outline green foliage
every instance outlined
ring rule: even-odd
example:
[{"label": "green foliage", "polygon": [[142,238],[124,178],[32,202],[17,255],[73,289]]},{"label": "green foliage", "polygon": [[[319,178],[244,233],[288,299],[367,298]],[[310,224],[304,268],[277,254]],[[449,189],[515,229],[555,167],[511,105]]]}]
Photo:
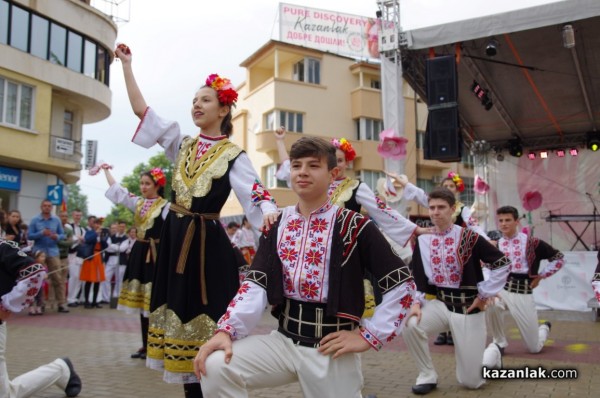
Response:
[{"label": "green foliage", "polygon": [[83,194],[78,184],[68,184],[67,187],[68,194],[67,197],[67,210],[70,214],[73,210],[77,209],[81,210],[83,215],[82,220],[86,220],[88,213],[88,206],[87,202],[88,200],[87,195]]},{"label": "green foliage", "polygon": [[[150,158],[147,163],[141,163],[134,167],[133,171],[130,175],[126,175],[121,181],[121,185],[127,189],[131,193],[137,196],[141,196],[141,193],[139,185],[140,177],[143,173],[157,167],[161,168],[165,174],[167,181],[165,188],[164,198],[170,199],[171,193],[171,183],[172,179],[173,165],[165,155],[163,152]],[[133,213],[128,209],[120,205],[114,205],[110,213],[106,218],[104,222],[104,226],[108,226],[112,223],[118,220],[125,220],[129,226],[133,225]]]}]

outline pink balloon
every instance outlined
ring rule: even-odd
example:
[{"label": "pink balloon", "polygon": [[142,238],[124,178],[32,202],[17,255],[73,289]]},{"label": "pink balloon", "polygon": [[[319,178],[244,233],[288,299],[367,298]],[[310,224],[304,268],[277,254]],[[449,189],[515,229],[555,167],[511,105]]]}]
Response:
[{"label": "pink balloon", "polygon": [[390,158],[396,160],[404,159],[407,153],[406,149],[406,145],[408,141],[405,137],[397,137],[393,129],[386,129],[380,133],[380,142],[378,145],[377,150],[380,155],[385,158]]},{"label": "pink balloon", "polygon": [[532,211],[537,209],[541,206],[542,202],[542,196],[540,192],[536,191],[529,191],[525,193],[522,199],[523,208],[527,211]]}]

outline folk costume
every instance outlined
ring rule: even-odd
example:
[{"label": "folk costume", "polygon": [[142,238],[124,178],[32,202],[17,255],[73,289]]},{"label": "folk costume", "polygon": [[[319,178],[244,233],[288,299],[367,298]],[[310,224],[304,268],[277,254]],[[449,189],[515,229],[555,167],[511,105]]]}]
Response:
[{"label": "folk costume", "polygon": [[167,157],[174,162],[172,201],[160,239],[161,248],[158,254],[157,266],[152,291],[147,365],[151,368],[164,371],[165,382],[189,384],[199,382],[193,372],[193,360],[201,345],[211,338],[216,328],[216,322],[223,313],[239,287],[239,277],[234,249],[219,219],[219,213],[233,189],[249,221],[256,227],[262,226],[262,214],[274,213],[277,209],[270,195],[261,184],[247,155],[225,136],[213,137],[201,134],[194,138],[180,134],[180,129],[177,123],[160,118],[151,108],[147,109],[132,142],[147,148],[158,142],[165,150]]},{"label": "folk costume", "polygon": [[116,183],[109,187],[105,196],[114,203],[123,205],[134,212],[134,222],[137,232],[137,239],[133,244],[130,252],[120,293],[117,308],[127,313],[138,313],[148,318],[150,311],[150,299],[157,255],[160,244],[160,234],[169,210],[169,204],[167,200],[161,197],[146,199],[142,197],[130,194],[127,189]]},{"label": "folk costume", "polygon": [[[284,209],[279,219],[261,240],[257,254],[246,278],[218,324],[219,330],[229,333],[233,340],[233,357],[227,365],[223,361],[223,351],[214,351],[206,361],[207,373],[201,380],[203,392],[209,396],[247,396],[246,389],[261,388],[298,381],[306,397],[334,396],[359,397],[363,381],[361,372],[359,354],[348,354],[335,359],[316,350],[321,339],[330,333],[342,330],[352,330],[360,326],[362,336],[376,351],[396,336],[413,301],[414,284],[408,269],[372,221],[359,214],[332,204],[328,202],[305,218],[294,205]],[[383,293],[383,301],[376,309],[373,318],[361,319],[365,304],[362,293],[364,269],[369,269],[376,278]],[[273,315],[279,319],[279,328],[268,335],[255,335],[247,337],[259,321],[267,304],[274,306]]]},{"label": "folk costume", "polygon": [[[107,237],[99,234],[93,229],[88,229],[84,236],[84,242],[83,246],[85,254],[80,273],[80,279],[84,284],[85,308],[100,308],[97,300],[100,284],[101,282],[105,281],[105,268],[102,254],[107,246]],[[93,286],[92,301],[91,305],[89,302],[89,297]]]},{"label": "folk costume", "polygon": [[[531,284],[534,278],[538,276],[546,278],[556,273],[564,265],[564,257],[562,253],[540,239],[518,232],[515,236],[510,237],[504,236],[498,241],[498,248],[511,260],[510,273],[506,284],[499,294],[499,300],[486,311],[486,318],[496,344],[503,348],[508,346],[504,330],[504,316],[506,311],[510,312],[514,319],[527,348],[532,353],[539,353],[543,347],[549,333],[549,324],[539,325],[536,307],[533,298]],[[540,272],[539,268],[541,260],[549,260],[544,270]]]},{"label": "folk costume", "polygon": [[[328,196],[333,204],[359,213],[362,206],[383,232],[402,247],[406,246],[416,229],[416,225],[391,208],[375,195],[368,185],[359,180],[348,177],[336,178],[329,187]],[[371,315],[375,305],[381,301],[381,293],[371,275],[367,272],[364,282],[364,286],[367,292],[367,307],[365,316]],[[285,160],[275,177],[288,181],[291,177],[290,160]]]},{"label": "folk costume", "polygon": [[[18,243],[0,239],[0,310],[5,311],[18,312],[32,304],[36,294],[41,287],[47,271],[44,266],[38,263],[19,249]],[[68,396],[73,397],[77,395],[81,389],[81,381],[73,370],[70,361],[63,359],[57,359],[52,362],[10,380],[8,376],[6,361],[7,333],[7,324],[0,319],[0,398],[24,398],[33,396],[53,385],[57,386],[66,392]]]},{"label": "folk costume", "polygon": [[[486,336],[486,327],[484,314],[478,309],[465,313],[477,297],[486,298],[495,296],[505,285],[509,270],[510,260],[486,240],[471,230],[452,224],[446,231],[418,237],[412,260],[411,267],[417,288],[422,314],[420,322],[414,316],[409,319],[403,332],[403,337],[419,371],[416,385],[437,384],[437,376],[431,358],[428,343],[428,335],[450,330],[454,338],[457,380],[467,388],[477,388],[484,383],[481,372],[482,357],[486,366],[497,367],[500,360],[500,352],[496,346],[485,348]],[[484,281],[481,262],[487,263],[491,270],[489,279]],[[429,296],[427,301],[425,295]]]}]

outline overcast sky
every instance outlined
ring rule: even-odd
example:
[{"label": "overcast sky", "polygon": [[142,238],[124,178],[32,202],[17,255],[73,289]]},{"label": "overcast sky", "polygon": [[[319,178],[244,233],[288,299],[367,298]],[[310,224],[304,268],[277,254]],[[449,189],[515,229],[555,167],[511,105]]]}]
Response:
[{"label": "overcast sky", "polygon": [[[208,74],[217,73],[231,79],[235,86],[245,79],[245,70],[238,65],[271,39],[278,39],[278,0],[225,0],[221,1],[159,0],[125,0],[119,7],[113,8],[113,14],[130,21],[119,25],[117,41],[129,45],[133,54],[133,67],[139,85],[146,100],[160,115],[179,122],[184,133],[194,135],[199,131],[192,123],[190,113],[192,97]],[[101,122],[83,126],[84,140],[98,140],[98,159],[114,165],[113,174],[118,182],[135,167],[160,151],[158,146],[147,150],[132,144],[130,140],[139,122],[131,110],[124,85],[121,65],[117,60],[110,67],[110,86],[113,95],[111,116]],[[412,15],[408,20],[402,20],[403,30],[459,17],[446,12],[439,12],[441,3],[448,4],[448,0],[403,0],[402,15]],[[370,17],[375,15],[378,9],[376,0],[289,0],[288,3]],[[82,170],[80,184],[83,193],[88,196],[89,213],[104,217],[113,205],[103,196],[108,184],[102,174],[92,177]],[[461,10],[459,18],[465,18],[482,11],[489,11],[491,6],[506,7],[512,4],[551,2],[553,0],[508,0],[495,5],[477,0],[454,0],[462,4],[454,10]]]}]

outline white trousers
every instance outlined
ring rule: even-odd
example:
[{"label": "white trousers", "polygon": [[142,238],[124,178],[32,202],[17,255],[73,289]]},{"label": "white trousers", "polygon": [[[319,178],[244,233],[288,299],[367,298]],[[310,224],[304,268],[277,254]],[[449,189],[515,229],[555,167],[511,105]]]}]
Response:
[{"label": "white trousers", "polygon": [[507,311],[513,316],[525,344],[530,353],[539,353],[543,347],[549,335],[549,329],[547,325],[538,325],[538,319],[537,312],[533,298],[533,294],[522,294],[514,293],[503,290],[499,293],[499,299],[486,310],[486,319],[490,328],[494,339],[493,341],[501,347],[506,347],[508,344],[505,333],[504,317]]},{"label": "white trousers", "polygon": [[476,389],[485,383],[481,369],[482,365],[492,368],[497,367],[500,361],[500,353],[495,346],[485,349],[486,333],[485,314],[481,312],[476,314],[466,315],[449,311],[441,301],[435,299],[426,302],[421,309],[422,315],[419,324],[415,316],[409,318],[402,333],[403,338],[417,366],[419,373],[415,384],[422,384],[437,383],[438,376],[433,366],[428,341],[428,336],[449,330],[452,332],[456,364],[456,375],[458,382],[468,388]]},{"label": "white trousers", "polygon": [[292,340],[274,330],[270,335],[255,335],[233,342],[233,355],[229,364],[224,363],[224,351],[217,351],[209,356],[206,363],[207,375],[201,378],[202,391],[205,397],[248,397],[248,389],[275,387],[298,381],[305,397],[316,398],[361,397],[363,382],[360,360],[360,354],[346,354],[334,360],[330,356],[320,354],[317,349],[295,345]]},{"label": "white trousers", "polygon": [[[119,255],[115,255],[108,258],[108,260],[105,265],[105,281],[101,283],[100,291],[100,295],[97,301],[105,301],[110,302],[111,294],[112,280],[113,276],[116,278],[115,281],[118,282],[119,268],[118,262],[119,260]],[[115,284],[115,289],[111,296],[117,297],[120,292],[120,286],[118,291],[116,282]]]},{"label": "white trousers", "polygon": [[80,292],[82,284],[80,280],[80,273],[83,260],[82,258],[77,257],[75,253],[70,253],[68,257],[69,271],[68,286],[68,290],[67,303],[76,303],[80,301],[80,297],[83,297],[83,292],[78,296]]},{"label": "white trousers", "polygon": [[44,390],[53,385],[55,385],[63,391],[68,383],[70,372],[66,363],[61,358],[17,377],[11,381],[8,377],[5,357],[6,351],[6,343],[7,335],[6,322],[0,325],[0,398],[21,398],[30,397],[39,392]]}]

